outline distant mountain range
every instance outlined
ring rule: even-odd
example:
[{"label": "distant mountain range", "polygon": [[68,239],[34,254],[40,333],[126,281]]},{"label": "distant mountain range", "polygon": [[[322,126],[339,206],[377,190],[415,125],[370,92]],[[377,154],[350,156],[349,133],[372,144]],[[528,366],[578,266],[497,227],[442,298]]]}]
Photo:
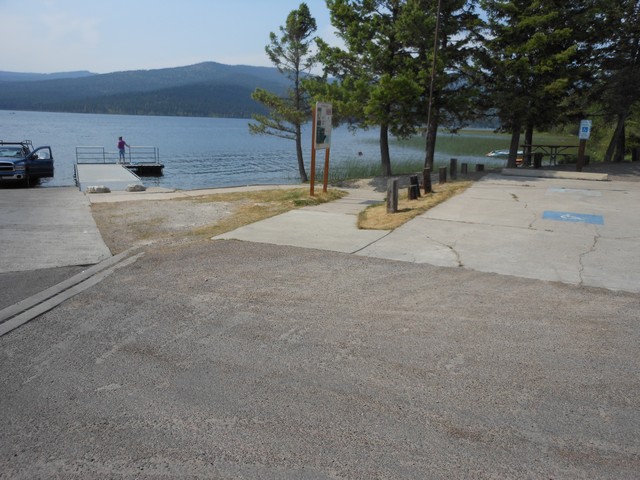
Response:
[{"label": "distant mountain range", "polygon": [[143,70],[98,74],[84,71],[49,74],[39,74],[0,72],[0,110],[19,110],[124,114],[193,116],[248,118],[253,113],[265,113],[265,107],[251,99],[251,93],[258,87],[277,92],[284,92],[288,86],[288,81],[276,68],[245,66],[233,66],[209,62],[189,66],[152,70]]},{"label": "distant mountain range", "polygon": [[71,78],[77,78],[91,76],[97,74],[87,71],[63,72],[49,74],[35,73],[24,73],[0,71],[0,82],[30,81],[47,80]]}]

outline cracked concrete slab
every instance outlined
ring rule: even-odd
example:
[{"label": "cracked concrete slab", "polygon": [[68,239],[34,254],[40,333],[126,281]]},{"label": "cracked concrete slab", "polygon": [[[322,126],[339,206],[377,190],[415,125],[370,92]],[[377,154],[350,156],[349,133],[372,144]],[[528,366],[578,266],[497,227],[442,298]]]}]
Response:
[{"label": "cracked concrete slab", "polygon": [[[364,189],[349,189],[349,196],[338,201],[294,211],[244,227],[214,238],[277,244],[357,254],[363,256],[448,267],[458,267],[513,276],[635,292],[640,290],[640,260],[636,252],[640,234],[640,216],[630,214],[634,205],[640,204],[640,182],[578,180],[565,178],[532,178],[491,174],[475,183],[463,193],[434,208],[392,232],[358,230],[356,215],[368,205],[382,201],[385,194]],[[586,215],[602,216],[604,225],[564,220],[560,214],[556,219],[544,218],[545,211],[574,212]]]},{"label": "cracked concrete slab", "polygon": [[638,239],[620,239],[599,237],[591,250],[583,255],[582,260],[583,267],[582,278],[583,284],[593,286],[625,291],[640,292],[640,251],[638,247],[640,243]]},{"label": "cracked concrete slab", "polygon": [[[458,196],[436,207],[360,251],[359,255],[443,266],[459,266],[485,272],[635,292],[640,292],[640,215],[628,215],[632,206],[640,203],[640,185],[636,182],[595,182],[583,180],[505,177],[489,175]],[[549,210],[576,212],[604,217],[604,225],[544,219],[544,212]]]},{"label": "cracked concrete slab", "polygon": [[[441,266],[460,266],[480,271],[575,284],[581,283],[580,274],[580,255],[590,250],[592,245],[592,237],[577,235],[564,235],[562,243],[556,244],[558,237],[555,232],[525,228],[515,228],[497,225],[462,223],[423,218],[407,224],[360,252],[359,255],[407,261],[410,257],[414,263],[425,263]],[[397,236],[403,237],[403,241],[399,242]]]}]

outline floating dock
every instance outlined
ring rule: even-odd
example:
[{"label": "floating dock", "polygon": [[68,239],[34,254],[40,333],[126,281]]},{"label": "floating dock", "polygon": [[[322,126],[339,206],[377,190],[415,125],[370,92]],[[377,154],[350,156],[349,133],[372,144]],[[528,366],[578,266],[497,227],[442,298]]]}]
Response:
[{"label": "floating dock", "polygon": [[125,168],[139,176],[163,176],[163,171],[164,165],[157,163],[135,163],[133,164],[125,164],[123,165]]},{"label": "floating dock", "polygon": [[164,165],[159,162],[159,150],[155,147],[146,147],[132,146],[128,148],[124,163],[119,163],[119,152],[108,151],[102,146],[82,146],[76,148],[76,155],[75,174],[76,182],[81,191],[85,191],[89,186],[103,186],[115,191],[123,190],[132,185],[142,185],[141,176],[162,176]]}]

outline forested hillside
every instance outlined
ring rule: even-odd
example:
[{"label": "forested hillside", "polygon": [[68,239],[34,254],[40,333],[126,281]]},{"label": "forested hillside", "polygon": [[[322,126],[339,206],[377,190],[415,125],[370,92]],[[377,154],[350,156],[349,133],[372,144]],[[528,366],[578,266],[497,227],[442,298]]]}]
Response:
[{"label": "forested hillside", "polygon": [[274,68],[243,66],[232,66],[211,62],[191,66],[154,70],[129,71],[72,78],[3,82],[0,91],[0,109],[75,112],[226,117],[249,117],[253,113],[262,113],[265,108],[251,99],[251,94],[255,88],[260,87],[283,92],[287,84],[285,78]]}]

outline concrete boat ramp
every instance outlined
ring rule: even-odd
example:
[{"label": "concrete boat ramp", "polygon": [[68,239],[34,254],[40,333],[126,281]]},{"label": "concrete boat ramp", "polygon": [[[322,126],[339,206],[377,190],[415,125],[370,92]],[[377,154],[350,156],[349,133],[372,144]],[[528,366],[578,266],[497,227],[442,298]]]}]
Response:
[{"label": "concrete boat ramp", "polygon": [[132,185],[142,185],[140,177],[133,173],[122,164],[75,164],[76,183],[82,192],[86,192],[89,187],[105,187],[112,191],[123,191]]}]

